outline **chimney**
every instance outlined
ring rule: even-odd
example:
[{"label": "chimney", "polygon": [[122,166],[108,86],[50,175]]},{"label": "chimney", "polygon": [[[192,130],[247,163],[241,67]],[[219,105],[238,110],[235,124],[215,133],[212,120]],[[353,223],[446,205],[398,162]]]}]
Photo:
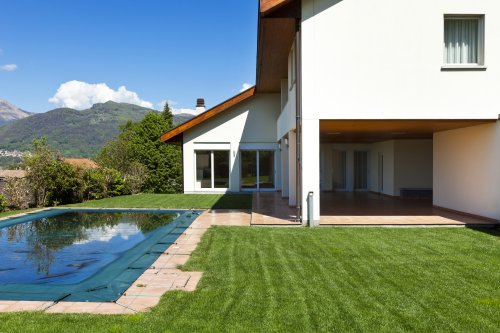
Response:
[{"label": "chimney", "polygon": [[205,112],[205,102],[204,98],[198,98],[196,104],[196,110],[197,114],[199,114]]}]

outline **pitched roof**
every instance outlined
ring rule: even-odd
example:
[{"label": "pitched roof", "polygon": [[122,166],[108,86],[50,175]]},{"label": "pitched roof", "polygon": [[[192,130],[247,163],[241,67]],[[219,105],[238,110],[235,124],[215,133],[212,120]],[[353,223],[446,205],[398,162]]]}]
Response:
[{"label": "pitched roof", "polygon": [[27,175],[26,174],[25,170],[0,170],[0,178],[23,178]]},{"label": "pitched roof", "polygon": [[83,158],[66,158],[65,157],[64,162],[73,166],[80,167],[88,169],[94,169],[98,167],[98,164],[94,161],[89,159]]},{"label": "pitched roof", "polygon": [[161,136],[161,142],[178,142],[182,140],[182,134],[186,131],[215,116],[246,100],[251,97],[255,94],[255,87],[252,87],[239,94],[227,100],[208,110],[180,125],[174,128]]}]

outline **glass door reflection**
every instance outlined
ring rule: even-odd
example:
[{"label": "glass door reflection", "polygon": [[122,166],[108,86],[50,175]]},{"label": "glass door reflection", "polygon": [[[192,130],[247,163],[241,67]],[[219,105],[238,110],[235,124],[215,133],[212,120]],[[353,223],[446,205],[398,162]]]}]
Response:
[{"label": "glass door reflection", "polygon": [[275,190],[275,171],[274,150],[241,150],[241,173],[240,188],[243,190]]}]

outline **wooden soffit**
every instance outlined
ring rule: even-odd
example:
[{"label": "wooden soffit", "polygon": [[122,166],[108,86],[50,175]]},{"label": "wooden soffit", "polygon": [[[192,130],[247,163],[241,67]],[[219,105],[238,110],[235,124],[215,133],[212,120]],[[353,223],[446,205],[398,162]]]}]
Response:
[{"label": "wooden soffit", "polygon": [[258,46],[256,82],[257,91],[260,93],[279,93],[281,89],[281,79],[287,78],[288,74],[288,56],[295,37],[296,29],[296,18],[261,18],[259,21]]},{"label": "wooden soffit", "polygon": [[264,16],[268,15],[274,11],[288,4],[289,3],[293,2],[293,0],[260,0],[260,14]]},{"label": "wooden soffit", "polygon": [[215,116],[244,101],[251,97],[255,94],[255,87],[253,87],[225,101],[197,116],[178,126],[166,133],[161,136],[161,141],[171,143],[182,143],[183,135],[184,132]]},{"label": "wooden soffit", "polygon": [[261,18],[268,17],[279,17],[286,18],[284,17],[292,18],[290,17],[300,18],[301,8],[301,0],[260,0],[260,11],[259,13]]},{"label": "wooden soffit", "polygon": [[463,119],[458,120],[320,120],[320,142],[325,143],[368,143],[379,142],[398,139],[433,139],[433,133],[449,130],[474,126],[496,121],[497,120],[479,119]]}]

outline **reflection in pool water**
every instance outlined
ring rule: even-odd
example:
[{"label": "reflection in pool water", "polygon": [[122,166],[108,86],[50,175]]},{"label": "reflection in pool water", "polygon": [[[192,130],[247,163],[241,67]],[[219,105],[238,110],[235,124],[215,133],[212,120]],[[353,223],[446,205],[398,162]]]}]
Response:
[{"label": "reflection in pool water", "polygon": [[0,284],[10,283],[71,284],[80,282],[91,276],[100,269],[113,261],[123,253],[147,238],[150,232],[173,221],[179,215],[170,213],[128,212],[64,212],[58,215],[42,218],[0,229]]}]

